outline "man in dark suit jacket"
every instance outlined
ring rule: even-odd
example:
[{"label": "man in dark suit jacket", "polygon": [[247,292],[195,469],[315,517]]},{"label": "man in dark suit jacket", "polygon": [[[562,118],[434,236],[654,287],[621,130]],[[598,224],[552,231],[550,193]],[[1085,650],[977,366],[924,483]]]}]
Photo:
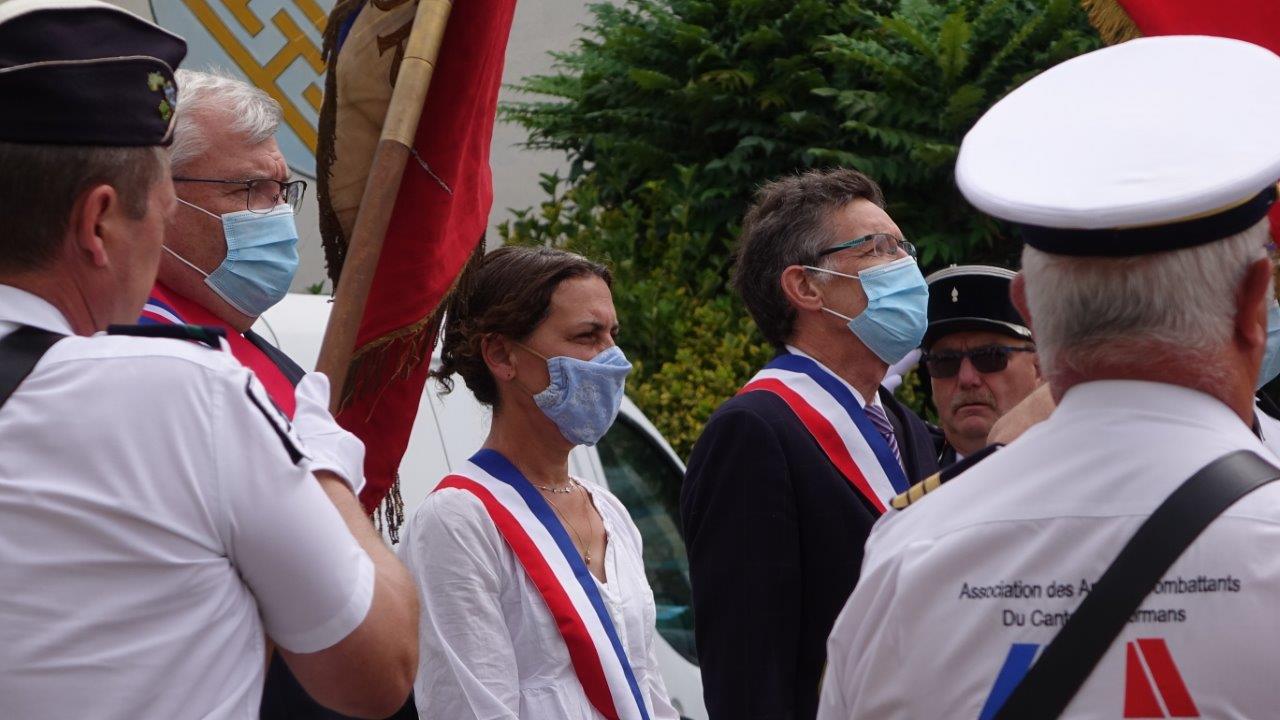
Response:
[{"label": "man in dark suit jacket", "polygon": [[696,639],[707,707],[712,720],[808,720],[815,717],[827,636],[857,579],[866,535],[893,495],[937,470],[935,440],[926,424],[879,386],[889,366],[918,345],[925,329],[927,289],[913,258],[914,249],[884,211],[881,191],[870,178],[849,169],[790,176],[763,187],[745,218],[733,283],[763,334],[780,352],[740,393],[715,411],[693,450],[681,496],[682,522],[690,559]]}]

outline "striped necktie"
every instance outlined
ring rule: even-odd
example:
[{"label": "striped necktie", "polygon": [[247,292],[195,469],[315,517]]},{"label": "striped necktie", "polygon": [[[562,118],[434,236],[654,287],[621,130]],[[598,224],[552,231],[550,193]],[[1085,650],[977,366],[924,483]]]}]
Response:
[{"label": "striped necktie", "polygon": [[893,428],[883,408],[869,403],[864,408],[866,415],[887,443],[899,465],[903,466],[901,455]]}]

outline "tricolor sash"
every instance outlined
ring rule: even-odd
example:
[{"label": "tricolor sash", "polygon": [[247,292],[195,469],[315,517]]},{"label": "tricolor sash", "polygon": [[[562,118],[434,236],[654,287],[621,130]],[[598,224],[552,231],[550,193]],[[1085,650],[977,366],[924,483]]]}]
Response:
[{"label": "tricolor sash", "polygon": [[908,483],[902,468],[883,437],[867,417],[861,403],[846,384],[813,359],[796,354],[786,353],[774,358],[743,387],[740,393],[763,391],[773,393],[782,399],[806,428],[829,459],[860,494],[882,514],[893,497],[907,489]]},{"label": "tricolor sash", "polygon": [[495,450],[479,450],[459,471],[444,478],[435,489],[454,488],[470,492],[481,501],[494,524],[545,601],[566,644],[571,662],[589,701],[607,720],[649,720],[649,714],[633,671],[595,580],[550,505],[514,465]]},{"label": "tricolor sash", "polygon": [[222,328],[226,333],[226,339],[231,352],[241,364],[251,369],[266,389],[273,402],[291,419],[296,411],[296,399],[294,385],[276,363],[240,332],[205,308],[157,283],[148,298],[138,321],[141,325],[160,324],[192,324]]}]

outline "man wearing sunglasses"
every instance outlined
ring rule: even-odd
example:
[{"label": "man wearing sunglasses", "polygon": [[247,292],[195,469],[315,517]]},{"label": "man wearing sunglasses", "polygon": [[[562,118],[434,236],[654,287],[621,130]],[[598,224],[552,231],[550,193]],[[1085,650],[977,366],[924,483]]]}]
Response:
[{"label": "man wearing sunglasses", "polygon": [[1001,268],[975,265],[946,268],[929,276],[929,325],[923,341],[924,364],[931,381],[933,397],[945,439],[938,461],[943,468],[987,446],[987,436],[995,422],[1039,386],[1041,377],[1031,333],[1010,300],[1009,289],[1014,272]]},{"label": "man wearing sunglasses", "polygon": [[928,289],[914,259],[914,248],[883,208],[883,195],[873,180],[853,170],[829,170],[784,178],[762,187],[744,220],[733,283],[759,328],[779,354],[711,417],[692,453],[681,497],[682,523],[689,553],[696,638],[707,709],[712,720],[813,719],[827,637],[836,614],[855,583],[867,533],[895,495],[936,470],[936,450],[928,427],[880,386],[889,367],[918,347],[926,326]]}]

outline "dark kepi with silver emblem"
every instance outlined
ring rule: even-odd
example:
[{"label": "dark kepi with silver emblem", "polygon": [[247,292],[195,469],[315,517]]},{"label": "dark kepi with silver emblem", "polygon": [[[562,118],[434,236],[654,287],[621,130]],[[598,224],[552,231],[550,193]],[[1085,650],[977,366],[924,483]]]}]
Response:
[{"label": "dark kepi with silver emblem", "polygon": [[0,4],[0,108],[0,141],[28,144],[77,145],[118,147],[167,145],[171,142],[176,92],[174,71],[187,53],[185,40],[122,9],[94,0],[12,0]]},{"label": "dark kepi with silver emblem", "polygon": [[1016,339],[1031,341],[1033,335],[1010,300],[1010,285],[1015,273],[1007,269],[984,265],[951,266],[925,278],[929,286],[928,327],[921,346],[927,349],[940,337],[955,332],[988,331],[1003,334]]}]

